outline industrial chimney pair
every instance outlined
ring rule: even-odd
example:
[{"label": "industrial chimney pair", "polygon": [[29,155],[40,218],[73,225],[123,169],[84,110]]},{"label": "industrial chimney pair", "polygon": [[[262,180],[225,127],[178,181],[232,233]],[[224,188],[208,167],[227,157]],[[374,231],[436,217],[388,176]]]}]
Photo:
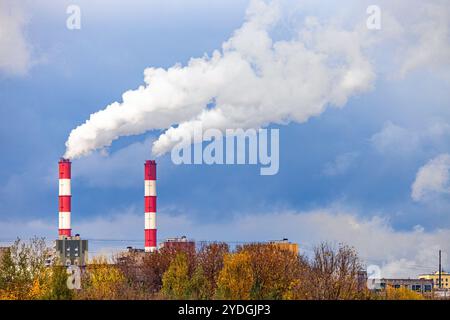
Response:
[{"label": "industrial chimney pair", "polygon": [[[145,252],[154,252],[157,248],[156,210],[156,161],[152,160],[147,160],[144,165],[144,184],[145,194],[144,198],[145,226]],[[70,160],[62,158],[59,162],[59,238],[71,237],[71,164]]]}]

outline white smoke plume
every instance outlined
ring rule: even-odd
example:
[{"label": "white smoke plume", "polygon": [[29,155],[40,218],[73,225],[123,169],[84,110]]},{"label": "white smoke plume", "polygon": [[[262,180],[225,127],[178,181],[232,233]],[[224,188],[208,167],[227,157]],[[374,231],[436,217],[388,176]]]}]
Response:
[{"label": "white smoke plume", "polygon": [[342,107],[352,95],[369,90],[375,77],[372,66],[364,53],[360,31],[344,29],[331,24],[323,25],[315,18],[307,17],[300,29],[296,31],[291,39],[274,41],[269,34],[281,19],[281,8],[275,3],[252,1],[247,11],[245,23],[222,45],[221,50],[214,51],[210,57],[192,58],[186,66],[176,65],[166,70],[161,68],[147,68],[144,72],[145,85],[124,93],[122,103],[115,102],[90,116],[89,120],[72,131],[66,143],[66,158],[75,158],[88,154],[94,150],[108,146],[119,137],[139,134],[156,129],[168,129],[154,142],[152,150],[155,155],[162,155],[171,149],[182,137],[191,136],[194,127],[225,129],[240,128],[260,128],[271,123],[282,124],[292,121],[300,123],[320,114],[329,106]]}]

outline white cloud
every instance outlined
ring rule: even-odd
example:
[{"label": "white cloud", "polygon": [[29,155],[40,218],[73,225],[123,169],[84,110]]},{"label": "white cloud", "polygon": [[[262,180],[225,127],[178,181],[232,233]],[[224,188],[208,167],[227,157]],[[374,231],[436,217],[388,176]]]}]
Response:
[{"label": "white cloud", "polygon": [[27,41],[24,31],[27,21],[22,10],[15,1],[9,0],[0,0],[0,71],[1,71],[7,74],[15,74],[22,75],[26,73],[30,67],[31,61],[30,47]]},{"label": "white cloud", "polygon": [[406,128],[388,121],[379,132],[373,134],[370,140],[372,144],[378,152],[385,154],[401,154],[407,156],[411,154],[416,154],[421,151],[424,147],[430,148],[431,147],[438,149],[447,143],[450,136],[450,126],[448,123],[440,121],[434,122],[425,126],[425,128],[421,129]]},{"label": "white cloud", "polygon": [[418,170],[415,181],[412,186],[412,190],[411,197],[416,201],[426,200],[435,195],[444,194],[450,194],[450,178],[449,174],[450,166],[450,154],[444,153],[431,160]]},{"label": "white cloud", "polygon": [[415,132],[402,127],[395,124],[391,122],[387,122],[380,131],[376,133],[371,137],[371,141],[373,145],[379,152],[383,153],[387,153],[396,154],[400,153],[404,154],[416,151],[418,146],[420,142],[420,136]]},{"label": "white cloud", "polygon": [[341,154],[337,156],[333,162],[326,163],[323,169],[323,174],[329,176],[335,176],[345,174],[350,168],[354,163],[359,156],[359,152],[350,152],[342,154]]},{"label": "white cloud", "polygon": [[[158,213],[158,234],[159,240],[169,237],[185,235],[196,240],[255,241],[265,241],[286,237],[293,241],[298,242],[302,253],[310,254],[313,246],[323,241],[335,243],[345,243],[354,247],[366,264],[377,264],[382,268],[382,277],[416,277],[421,273],[434,271],[437,267],[434,262],[439,249],[450,253],[450,230],[444,229],[427,232],[419,226],[409,230],[400,231],[394,230],[387,220],[378,216],[363,218],[351,210],[335,208],[327,208],[304,212],[286,211],[255,215],[238,215],[224,222],[201,223],[193,220],[188,214],[175,216],[162,208]],[[80,221],[73,217],[73,230],[88,239],[97,239],[90,242],[91,254],[119,251],[129,245],[139,247],[143,247],[143,216],[140,212],[140,208],[130,208],[121,212],[113,212],[107,216],[99,216]],[[27,235],[38,233],[54,237],[56,233],[56,222],[47,227],[45,223],[35,221],[27,223],[10,223],[0,222],[0,233],[5,237],[15,237],[17,230]],[[444,267],[450,264],[449,256],[444,256]],[[125,241],[108,241],[108,239],[128,239]]]},{"label": "white cloud", "polygon": [[408,29],[409,33],[406,35],[414,38],[413,44],[408,46],[404,54],[404,60],[401,69],[402,76],[415,69],[424,67],[434,71],[443,71],[442,69],[449,71],[448,66],[450,66],[450,8],[447,1],[438,1],[428,1],[417,6],[413,3],[410,4],[410,8],[415,7],[415,10],[421,17],[420,21],[410,25]]}]

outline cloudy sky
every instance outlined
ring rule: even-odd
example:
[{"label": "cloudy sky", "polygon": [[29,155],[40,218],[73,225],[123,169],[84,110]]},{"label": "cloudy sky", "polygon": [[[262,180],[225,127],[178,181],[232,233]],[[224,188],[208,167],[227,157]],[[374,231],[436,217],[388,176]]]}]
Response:
[{"label": "cloudy sky", "polygon": [[[286,0],[273,2],[251,1],[137,1],[54,1],[0,0],[0,242],[7,243],[17,237],[44,236],[52,240],[57,234],[57,161],[65,154],[73,158],[72,228],[90,240],[95,253],[112,251],[130,245],[143,247],[143,161],[158,156],[158,238],[186,235],[197,240],[261,241],[286,237],[297,242],[306,255],[319,241],[342,242],[355,246],[367,264],[379,264],[385,276],[411,276],[436,270],[438,249],[444,251],[444,268],[450,268],[450,9],[445,1],[339,1]],[[219,129],[265,127],[280,129],[280,163],[278,175],[261,176],[257,165],[173,165],[168,152],[176,138],[187,134],[198,125]],[[74,4],[81,10],[81,29],[67,29],[68,7]],[[372,12],[368,5],[377,5],[380,10],[380,28],[367,28]]]}]

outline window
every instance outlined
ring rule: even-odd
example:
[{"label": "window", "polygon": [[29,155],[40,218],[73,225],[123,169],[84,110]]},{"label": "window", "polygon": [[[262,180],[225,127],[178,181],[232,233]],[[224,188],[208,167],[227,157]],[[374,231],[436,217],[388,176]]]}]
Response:
[{"label": "window", "polygon": [[432,286],[430,285],[424,285],[424,290],[425,292],[429,292],[432,291]]},{"label": "window", "polygon": [[415,291],[420,291],[421,289],[421,285],[415,284],[412,285],[412,290]]}]

